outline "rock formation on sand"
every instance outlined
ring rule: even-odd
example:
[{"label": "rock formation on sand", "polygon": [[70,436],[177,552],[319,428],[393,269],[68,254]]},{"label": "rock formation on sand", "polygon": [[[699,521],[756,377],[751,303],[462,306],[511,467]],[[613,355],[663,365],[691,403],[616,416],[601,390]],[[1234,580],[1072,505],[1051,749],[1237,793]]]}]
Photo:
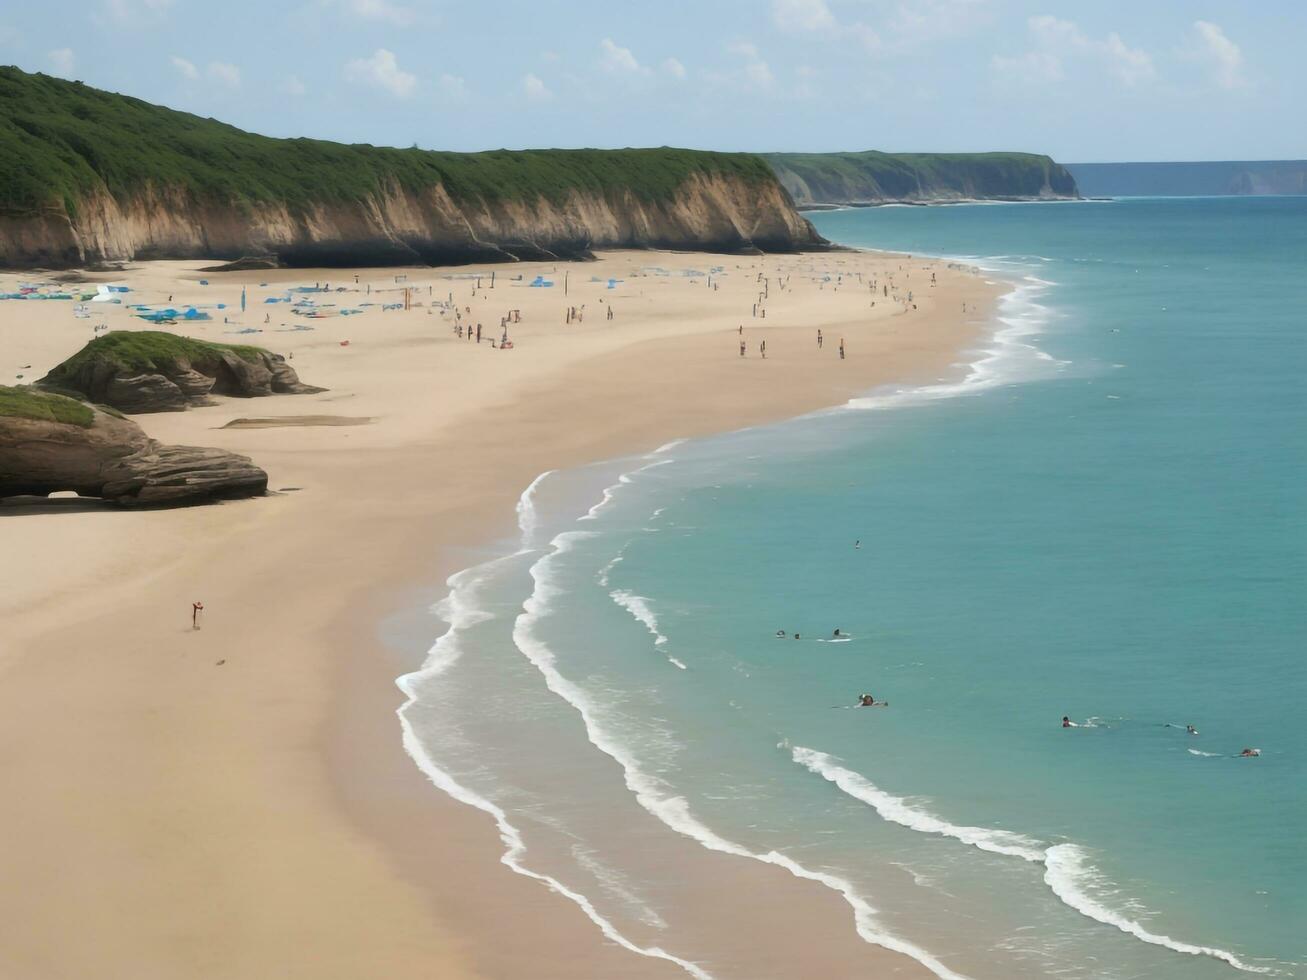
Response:
[{"label": "rock formation on sand", "polygon": [[187,504],[216,499],[254,496],[266,492],[268,475],[248,458],[219,449],[163,445],[148,437],[136,423],[95,405],[29,387],[0,387],[0,497],[49,494],[66,490],[128,506]]},{"label": "rock formation on sand", "polygon": [[303,384],[284,358],[257,347],[212,343],[158,331],[112,331],[96,339],[48,373],[37,385],[48,389],[70,393],[132,414],[183,410],[189,405],[206,403],[209,394],[256,397],[277,393],[302,394],[325,390]]}]

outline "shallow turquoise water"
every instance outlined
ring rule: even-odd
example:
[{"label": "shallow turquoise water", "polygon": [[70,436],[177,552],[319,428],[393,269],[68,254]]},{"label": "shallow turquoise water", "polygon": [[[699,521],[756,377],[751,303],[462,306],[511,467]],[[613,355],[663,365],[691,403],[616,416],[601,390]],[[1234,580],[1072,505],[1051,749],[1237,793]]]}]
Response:
[{"label": "shallow turquoise water", "polygon": [[[1307,397],[1307,198],[1266,198],[859,210],[814,215],[819,231],[842,243],[962,257],[1013,283],[1001,339],[979,353],[970,383],[914,392],[879,392],[843,410],[543,479],[524,508],[522,553],[465,575],[443,613],[454,623],[426,672],[408,677],[410,748],[521,831],[527,864],[586,894],[609,923],[675,950],[678,939],[666,886],[645,878],[595,811],[637,800],[650,827],[756,855],[771,851],[837,880],[878,911],[869,932],[907,942],[942,975],[1218,978],[1253,969],[1307,976],[1307,746],[1299,711],[1307,689]],[[890,701],[886,711],[848,708],[863,690]],[[520,715],[507,729],[497,708]]]}]

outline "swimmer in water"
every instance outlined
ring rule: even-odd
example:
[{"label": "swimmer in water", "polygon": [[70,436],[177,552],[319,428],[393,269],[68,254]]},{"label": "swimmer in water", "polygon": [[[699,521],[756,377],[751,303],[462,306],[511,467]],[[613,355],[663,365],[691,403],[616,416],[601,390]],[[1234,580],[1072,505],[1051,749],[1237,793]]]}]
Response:
[{"label": "swimmer in water", "polygon": [[1244,758],[1248,758],[1259,757],[1261,753],[1261,750],[1256,748],[1244,748],[1239,755]]},{"label": "swimmer in water", "polygon": [[1199,735],[1198,730],[1193,726],[1190,723],[1185,726],[1187,734],[1195,736]]},{"label": "swimmer in water", "polygon": [[787,634],[785,630],[776,630],[775,636],[779,638],[785,638]]},{"label": "swimmer in water", "polygon": [[837,627],[833,632],[833,638],[839,638],[843,636],[842,631]]},{"label": "swimmer in water", "polygon": [[1070,721],[1069,716],[1063,716],[1062,721],[1062,727],[1065,728],[1076,727],[1074,723]]},{"label": "swimmer in water", "polygon": [[794,635],[794,639],[797,640],[801,638],[799,633],[797,631]]},{"label": "swimmer in water", "polygon": [[860,549],[860,539],[859,539],[855,541],[854,549],[856,550]]},{"label": "swimmer in water", "polygon": [[877,705],[872,694],[866,693],[859,696],[858,706],[869,707]]}]

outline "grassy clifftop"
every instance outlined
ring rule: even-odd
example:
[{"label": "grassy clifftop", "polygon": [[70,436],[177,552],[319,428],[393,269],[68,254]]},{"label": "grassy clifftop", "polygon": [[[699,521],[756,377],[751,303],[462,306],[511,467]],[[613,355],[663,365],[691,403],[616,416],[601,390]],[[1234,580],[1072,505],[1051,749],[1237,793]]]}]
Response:
[{"label": "grassy clifftop", "polygon": [[121,201],[148,184],[180,188],[198,200],[232,204],[286,203],[293,208],[316,202],[362,201],[393,182],[410,191],[442,184],[457,203],[544,198],[558,202],[574,191],[630,191],[646,202],[667,200],[690,176],[721,174],[770,184],[775,177],[760,156],[670,149],[488,151],[481,153],[457,153],[343,144],[307,139],[276,139],[249,133],[223,123],[53,77],[0,66],[0,215],[60,209],[75,217],[78,201],[88,194],[105,190]]},{"label": "grassy clifftop", "polygon": [[118,331],[108,332],[89,342],[79,351],[51,370],[43,381],[56,385],[94,368],[140,372],[157,371],[183,362],[200,363],[222,356],[224,352],[233,354],[243,360],[253,362],[270,354],[261,348],[249,345],[234,345],[204,341],[159,331]]},{"label": "grassy clifftop", "polygon": [[27,386],[0,386],[0,417],[13,417],[22,419],[70,424],[85,428],[91,425],[94,418],[92,410],[81,402],[59,394],[41,391]]},{"label": "grassy clifftop", "polygon": [[1047,156],[1025,153],[892,154],[876,151],[817,154],[775,153],[764,155],[783,184],[798,204],[866,203],[880,201],[923,201],[967,198],[992,199],[1078,196],[1075,180],[1067,170]]}]

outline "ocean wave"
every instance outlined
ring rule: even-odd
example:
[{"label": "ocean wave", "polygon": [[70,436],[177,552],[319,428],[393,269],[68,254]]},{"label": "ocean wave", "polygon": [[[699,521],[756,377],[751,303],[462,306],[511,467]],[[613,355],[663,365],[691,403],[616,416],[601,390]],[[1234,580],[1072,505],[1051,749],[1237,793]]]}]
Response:
[{"label": "ocean wave", "polygon": [[[641,946],[624,936],[611,921],[602,915],[587,896],[571,888],[555,877],[533,870],[523,863],[527,848],[520,830],[510,822],[506,812],[492,801],[459,782],[448,772],[441,768],[418,736],[408,716],[408,709],[416,702],[418,685],[448,671],[462,655],[459,635],[472,626],[492,618],[493,614],[477,603],[478,588],[489,576],[495,566],[527,552],[521,551],[461,571],[448,579],[449,593],[435,608],[450,626],[436,641],[420,669],[402,676],[395,682],[408,699],[397,711],[401,727],[404,750],[433,785],[457,801],[488,814],[494,821],[505,849],[499,861],[516,873],[544,884],[557,894],[576,904],[609,940],[629,951],[642,956],[671,962],[698,980],[714,980],[713,976],[698,965],[655,946]],[[573,532],[578,536],[589,536],[582,532]]]},{"label": "ocean wave", "polygon": [[557,560],[573,548],[578,540],[595,535],[588,532],[568,531],[555,536],[549,552],[537,560],[529,569],[535,585],[513,625],[514,646],[538,669],[550,691],[571,706],[580,716],[590,743],[617,762],[622,769],[625,785],[644,809],[674,831],[692,839],[711,850],[780,867],[796,877],[817,882],[841,894],[853,910],[856,932],[867,942],[912,957],[943,980],[966,980],[925,950],[882,929],[876,918],[876,910],[859,894],[850,882],[827,872],[811,870],[778,851],[757,852],[721,836],[693,815],[686,799],[675,793],[662,779],[643,770],[631,750],[614,735],[612,729],[619,726],[606,724],[604,707],[558,669],[556,655],[536,629],[562,591],[553,578]]},{"label": "ocean wave", "polygon": [[952,824],[906,799],[884,791],[860,774],[841,766],[831,755],[795,745],[791,750],[793,761],[831,782],[848,795],[870,806],[884,819],[918,832],[948,837],[988,852],[1017,858],[1044,866],[1044,881],[1058,899],[1077,912],[1100,923],[1112,926],[1145,942],[1187,954],[1215,958],[1245,972],[1272,974],[1273,970],[1252,965],[1226,950],[1183,942],[1148,930],[1135,920],[1109,908],[1091,894],[1089,887],[1102,880],[1102,875],[1089,862],[1083,848],[1073,843],[1048,845],[1029,837],[1007,831]]},{"label": "ocean wave", "polygon": [[[672,458],[660,457],[629,472],[620,474],[616,483],[604,488],[601,499],[589,509],[585,515],[581,516],[578,520],[593,520],[610,505],[619,489],[633,483],[635,477],[654,468],[674,462]],[[680,439],[675,443],[668,443],[669,446],[680,443]]]},{"label": "ocean wave", "polygon": [[625,609],[639,622],[643,625],[654,638],[654,645],[660,647],[668,643],[668,638],[659,631],[659,622],[650,604],[650,600],[627,590],[618,589],[608,593],[615,603]]},{"label": "ocean wave", "polygon": [[538,475],[527,487],[520,496],[516,506],[516,510],[520,535],[521,546],[524,550],[532,547],[534,535],[538,524],[538,515],[534,501],[535,493],[542,482],[557,471],[547,470]]},{"label": "ocean wave", "polygon": [[1142,941],[1183,953],[1216,958],[1241,971],[1265,974],[1276,973],[1272,969],[1252,966],[1234,954],[1222,949],[1185,943],[1150,931],[1137,922],[1109,908],[1090,895],[1085,889],[1085,885],[1101,878],[1101,874],[1089,864],[1083,851],[1078,845],[1066,843],[1052,846],[1046,852],[1044,880],[1060,900],[1082,914],[1101,923],[1112,926]]},{"label": "ocean wave", "polygon": [[851,399],[842,407],[846,410],[876,410],[921,405],[965,395],[977,394],[1005,384],[1049,376],[1050,371],[1061,369],[1067,362],[1059,361],[1025,340],[1041,333],[1053,315],[1051,310],[1035,299],[1048,287],[1039,282],[1030,282],[1017,285],[1000,299],[997,319],[1001,326],[992,334],[992,345],[983,349],[980,356],[970,364],[967,374],[959,381],[879,392]]}]

